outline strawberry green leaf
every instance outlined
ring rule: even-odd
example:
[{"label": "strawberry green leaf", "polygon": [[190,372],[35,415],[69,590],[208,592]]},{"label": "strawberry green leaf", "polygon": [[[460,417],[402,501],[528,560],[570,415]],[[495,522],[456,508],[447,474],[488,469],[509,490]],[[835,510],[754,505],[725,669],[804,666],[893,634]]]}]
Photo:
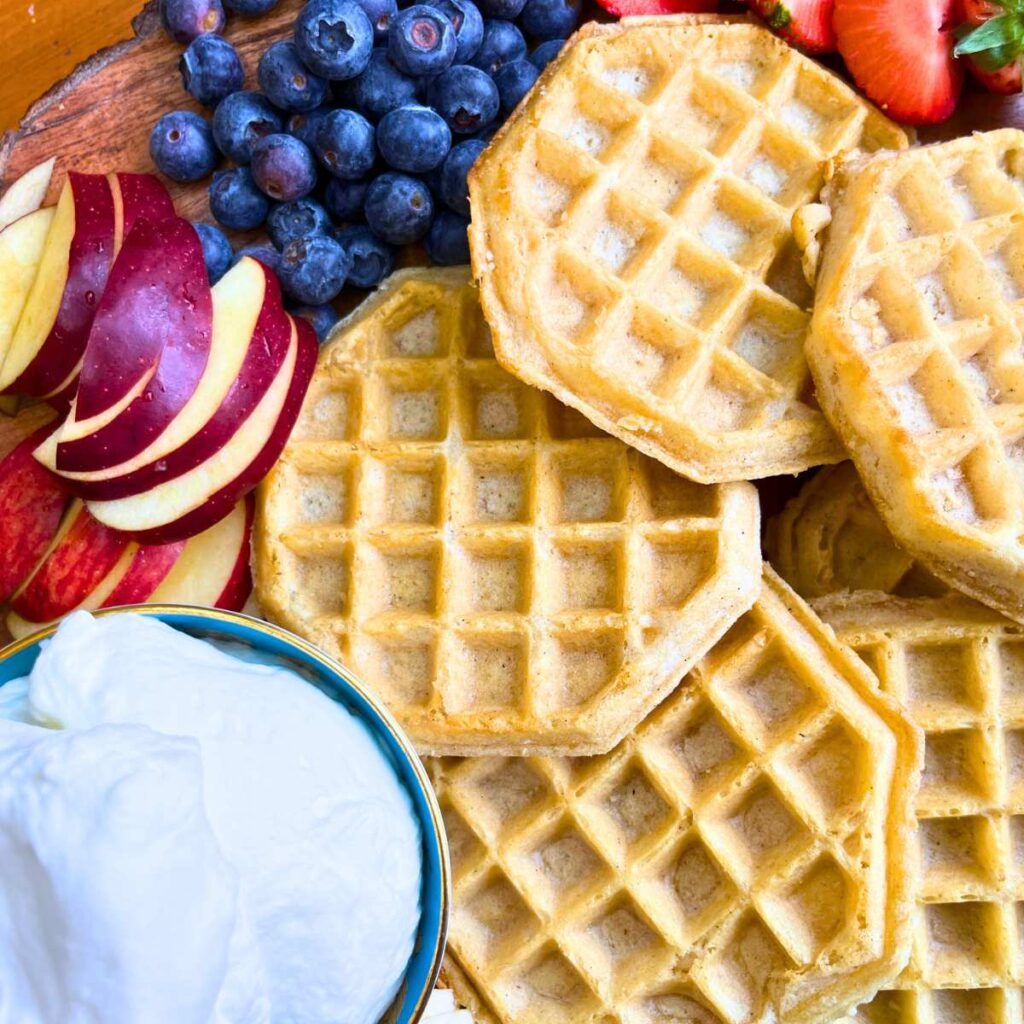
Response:
[{"label": "strawberry green leaf", "polygon": [[993,18],[971,30],[964,26],[957,31],[958,41],[953,50],[955,57],[969,56],[977,66],[987,71],[995,71],[1004,67],[1024,52],[1024,20],[1020,15],[1007,13]]},{"label": "strawberry green leaf", "polygon": [[769,27],[776,31],[786,28],[792,22],[792,15],[786,6],[781,2],[776,4],[768,16],[766,20]]}]

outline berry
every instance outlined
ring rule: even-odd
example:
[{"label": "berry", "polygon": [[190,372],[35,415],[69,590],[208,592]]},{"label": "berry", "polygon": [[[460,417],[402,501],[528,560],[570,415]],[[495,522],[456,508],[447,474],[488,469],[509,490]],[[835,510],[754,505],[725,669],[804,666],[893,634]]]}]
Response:
[{"label": "berry", "polygon": [[258,227],[265,221],[270,205],[268,198],[256,185],[248,167],[240,167],[216,173],[209,190],[210,209],[217,221],[227,228],[237,230],[250,230]]},{"label": "berry", "polygon": [[480,9],[485,19],[499,19],[512,20],[519,16],[525,5],[526,0],[479,0]]},{"label": "berry", "polygon": [[520,17],[521,24],[526,33],[537,40],[564,39],[574,31],[579,21],[581,10],[581,0],[527,0]]},{"label": "berry", "polygon": [[329,234],[332,225],[328,212],[320,203],[308,198],[304,198],[278,204],[270,213],[267,219],[267,232],[274,245],[280,250],[296,238],[314,234]]},{"label": "berry", "polygon": [[322,305],[335,299],[343,287],[351,265],[351,261],[344,247],[334,239],[323,235],[312,235],[290,241],[281,254],[280,274],[282,286],[289,295],[300,303],[311,305]]},{"label": "berry", "polygon": [[311,148],[315,149],[316,135],[320,124],[332,108],[325,106],[321,106],[309,111],[291,113],[285,125],[287,131]]},{"label": "berry", "polygon": [[474,66],[493,76],[503,64],[526,57],[527,48],[525,40],[521,32],[512,22],[503,20],[491,20],[485,24],[483,38],[479,49],[470,62]]},{"label": "berry", "polygon": [[468,65],[455,65],[433,79],[428,88],[428,98],[430,103],[444,119],[452,131],[459,134],[469,134],[492,121],[498,113],[500,102],[498,89],[492,77],[478,68]]},{"label": "berry", "polygon": [[248,256],[257,260],[280,277],[281,261],[281,256],[272,246],[262,243],[241,248],[235,255],[232,266],[236,264],[243,258]]},{"label": "berry", "polygon": [[235,47],[220,35],[205,34],[192,41],[184,52],[178,64],[184,89],[203,105],[214,107],[226,96],[241,89],[244,82],[244,69]]},{"label": "berry", "polygon": [[377,144],[382,157],[392,168],[413,173],[423,173],[436,167],[443,161],[451,146],[451,133],[443,118],[429,107],[411,105],[398,108],[383,117],[378,126],[376,136]]},{"label": "berry", "polygon": [[374,40],[376,44],[386,44],[391,21],[397,13],[398,9],[396,0],[357,0],[370,21],[374,31]]},{"label": "berry", "polygon": [[259,61],[257,76],[261,88],[272,103],[287,111],[307,111],[321,105],[327,97],[329,88],[326,80],[308,69],[300,58],[294,43],[290,41],[279,41],[268,48]]},{"label": "berry", "polygon": [[225,156],[239,164],[248,164],[253,146],[263,137],[282,130],[282,120],[279,113],[263,95],[252,91],[241,91],[229,95],[218,104],[213,117],[213,135],[218,147]]},{"label": "berry", "polygon": [[469,195],[467,180],[469,172],[476,160],[486,147],[486,143],[481,140],[468,140],[455,145],[442,165],[439,186],[440,197],[452,210],[467,217],[470,213]]},{"label": "berry", "polygon": [[394,67],[385,48],[377,48],[372,52],[367,66],[359,76],[344,84],[342,90],[348,103],[367,117],[376,120],[391,110],[410,103],[415,103],[418,97],[417,81]]},{"label": "berry", "polygon": [[295,316],[299,316],[307,320],[313,327],[321,344],[325,341],[333,328],[340,318],[336,310],[328,304],[320,305],[302,305],[292,308],[290,312]]},{"label": "berry", "polygon": [[765,20],[770,28],[787,41],[809,53],[831,52],[835,50],[836,41],[832,23],[835,0],[750,0],[750,7]]},{"label": "berry", "polygon": [[466,63],[478,50],[483,37],[483,17],[473,0],[427,0],[427,5],[438,10],[449,19],[455,32],[457,42],[454,63],[459,64]]},{"label": "berry", "polygon": [[311,151],[303,142],[288,134],[276,133],[261,139],[253,149],[251,163],[252,176],[257,186],[271,198],[284,202],[301,198],[309,194],[316,185],[318,174],[316,161]]},{"label": "berry", "polygon": [[701,13],[714,12],[718,6],[718,0],[598,0],[601,6],[610,13],[618,17],[653,15],[667,15],[685,13]]},{"label": "berry", "polygon": [[234,12],[249,16],[255,16],[267,13],[277,6],[278,0],[224,0],[225,5]]},{"label": "berry", "polygon": [[191,111],[174,111],[161,117],[152,129],[149,148],[151,157],[159,170],[175,181],[190,182],[199,180],[209,175],[217,165],[219,157],[210,126],[206,120]]},{"label": "berry", "polygon": [[337,177],[348,180],[359,179],[369,174],[375,162],[374,127],[361,115],[351,110],[339,109],[331,112],[322,120],[317,133],[316,151],[320,160],[330,173]]},{"label": "berry", "polygon": [[394,245],[403,245],[418,241],[424,237],[428,230],[433,216],[433,202],[430,192],[425,183],[416,178],[389,172],[379,176],[370,185],[367,191],[364,210],[368,226],[383,240]]},{"label": "berry", "polygon": [[1024,50],[1024,4],[1019,0],[959,0],[956,13],[962,23],[956,33],[958,39],[953,55],[962,58],[972,76],[989,92],[1005,95],[1013,95],[1022,92],[1022,54]]},{"label": "berry", "polygon": [[910,124],[938,123],[949,117],[955,108],[963,82],[963,68],[952,55],[953,34],[948,24],[952,0],[856,0],[836,0],[834,23],[838,48],[851,75],[864,92],[892,118]]},{"label": "berry", "polygon": [[374,29],[369,17],[362,7],[353,0],[310,0],[303,8],[296,21],[294,31],[294,44],[301,58],[311,70],[326,78],[334,80],[346,80],[354,77],[366,67],[373,47]]},{"label": "berry", "polygon": [[220,0],[161,0],[160,11],[162,24],[169,35],[177,42],[187,44],[204,33],[216,33],[221,31],[225,24],[225,14]]},{"label": "berry", "polygon": [[232,264],[234,253],[230,242],[221,230],[211,225],[197,222],[193,224],[202,246],[204,259],[210,284],[214,285]]},{"label": "berry", "polygon": [[432,262],[442,265],[456,265],[468,263],[470,259],[470,253],[467,233],[469,222],[467,218],[448,210],[442,210],[436,215],[426,238],[425,247],[428,255]]},{"label": "berry", "polygon": [[364,203],[369,181],[365,180],[346,181],[336,178],[330,178],[324,194],[324,202],[332,217],[338,222],[349,223],[362,220]]},{"label": "berry", "polygon": [[392,21],[388,39],[388,52],[394,64],[401,70],[410,75],[433,75],[442,71],[453,63],[457,46],[456,34],[451,22],[442,12],[418,3],[400,12]]},{"label": "berry", "polygon": [[395,260],[394,253],[390,246],[375,235],[368,227],[356,226],[340,230],[337,234],[337,239],[345,248],[351,260],[351,267],[348,277],[348,283],[357,287],[366,288],[374,288],[393,271]]},{"label": "berry", "polygon": [[496,73],[494,79],[500,97],[502,110],[506,115],[511,113],[532,87],[539,75],[539,71],[529,60],[521,59],[504,64]]},{"label": "berry", "polygon": [[543,71],[550,62],[558,55],[565,44],[566,39],[550,39],[538,45],[530,55],[529,59],[539,71]]}]

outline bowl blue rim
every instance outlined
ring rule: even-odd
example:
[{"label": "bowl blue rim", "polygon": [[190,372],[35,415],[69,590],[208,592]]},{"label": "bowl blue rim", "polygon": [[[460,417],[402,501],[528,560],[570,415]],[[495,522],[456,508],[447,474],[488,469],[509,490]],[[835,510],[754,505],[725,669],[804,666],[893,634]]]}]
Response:
[{"label": "bowl blue rim", "polygon": [[[390,711],[370,689],[347,668],[301,637],[283,628],[246,613],[182,604],[131,604],[93,610],[91,614],[98,617],[130,612],[154,616],[172,626],[187,626],[189,618],[242,627],[242,631],[254,631],[291,650],[299,659],[331,677],[335,677],[355,695],[358,711],[371,720],[377,731],[383,730],[390,738],[408,772],[398,772],[404,787],[411,790],[410,777],[414,781],[429,817],[429,832],[434,838],[440,882],[438,917],[434,945],[425,980],[405,1024],[418,1024],[440,973],[446,946],[452,901],[452,886],[449,847],[440,807],[426,771],[412,743]],[[44,641],[57,631],[58,621],[0,648],[0,665]],[[422,827],[427,825],[418,802],[413,800]],[[424,847],[428,846],[424,827]]]}]

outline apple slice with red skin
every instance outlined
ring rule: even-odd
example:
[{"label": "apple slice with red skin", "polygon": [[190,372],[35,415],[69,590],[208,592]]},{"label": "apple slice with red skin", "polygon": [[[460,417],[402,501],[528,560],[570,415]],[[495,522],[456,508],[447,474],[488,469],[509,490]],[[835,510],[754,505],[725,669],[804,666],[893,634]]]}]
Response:
[{"label": "apple slice with red skin", "polygon": [[70,172],[57,206],[38,272],[5,360],[0,369],[0,390],[44,399],[65,389],[83,353],[95,311],[106,284],[113,255],[115,223],[113,196],[106,176]]},{"label": "apple slice with red skin", "polygon": [[176,217],[176,212],[171,197],[165,186],[155,175],[117,172],[107,175],[115,206],[115,257],[138,219],[144,218],[153,222]]},{"label": "apple slice with red skin", "polygon": [[125,532],[144,543],[162,543],[201,532],[223,517],[239,499],[253,489],[267,473],[282,451],[297,418],[316,364],[318,345],[313,327],[300,318],[298,322],[289,317],[292,327],[292,341],[288,355],[276,378],[248,419],[229,441],[211,457],[185,474],[142,493],[114,501],[89,503],[93,514],[111,528]]},{"label": "apple slice with red skin", "polygon": [[167,576],[180,556],[187,542],[182,540],[160,545],[139,545],[126,571],[99,607],[110,607],[120,605],[146,602]]},{"label": "apple slice with red skin", "polygon": [[51,158],[32,168],[12,183],[0,198],[0,230],[41,207],[49,187],[56,158]]},{"label": "apple slice with red skin", "polygon": [[26,215],[0,231],[0,364],[12,344],[16,328],[37,275],[54,213],[53,209],[40,209]]}]

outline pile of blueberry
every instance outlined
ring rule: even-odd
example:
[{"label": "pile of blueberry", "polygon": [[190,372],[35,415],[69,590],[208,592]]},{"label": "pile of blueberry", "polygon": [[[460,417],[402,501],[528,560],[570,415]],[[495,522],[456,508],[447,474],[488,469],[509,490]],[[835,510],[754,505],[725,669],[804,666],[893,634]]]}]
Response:
[{"label": "pile of blueberry", "polygon": [[[347,284],[371,289],[392,271],[396,247],[422,241],[432,262],[443,264],[467,263],[469,208],[466,174],[498,128],[577,25],[581,0],[432,0],[408,5],[397,0],[309,0],[295,19],[293,38],[274,43],[262,54],[257,73],[259,91],[243,91],[244,69],[234,46],[219,34],[225,23],[224,7],[249,16],[269,11],[279,0],[219,0],[161,0],[166,31],[187,46],[180,63],[184,89],[213,112],[211,121],[189,111],[168,112],[153,127],[149,149],[158,168],[176,181],[195,182],[213,174],[209,195],[212,216],[227,229],[250,230],[265,226],[271,243],[246,250],[276,270],[290,298],[316,310],[319,326],[327,326],[333,317],[325,308]],[[212,281],[238,258],[219,229],[199,225]],[[217,171],[225,156],[235,166]]]}]

